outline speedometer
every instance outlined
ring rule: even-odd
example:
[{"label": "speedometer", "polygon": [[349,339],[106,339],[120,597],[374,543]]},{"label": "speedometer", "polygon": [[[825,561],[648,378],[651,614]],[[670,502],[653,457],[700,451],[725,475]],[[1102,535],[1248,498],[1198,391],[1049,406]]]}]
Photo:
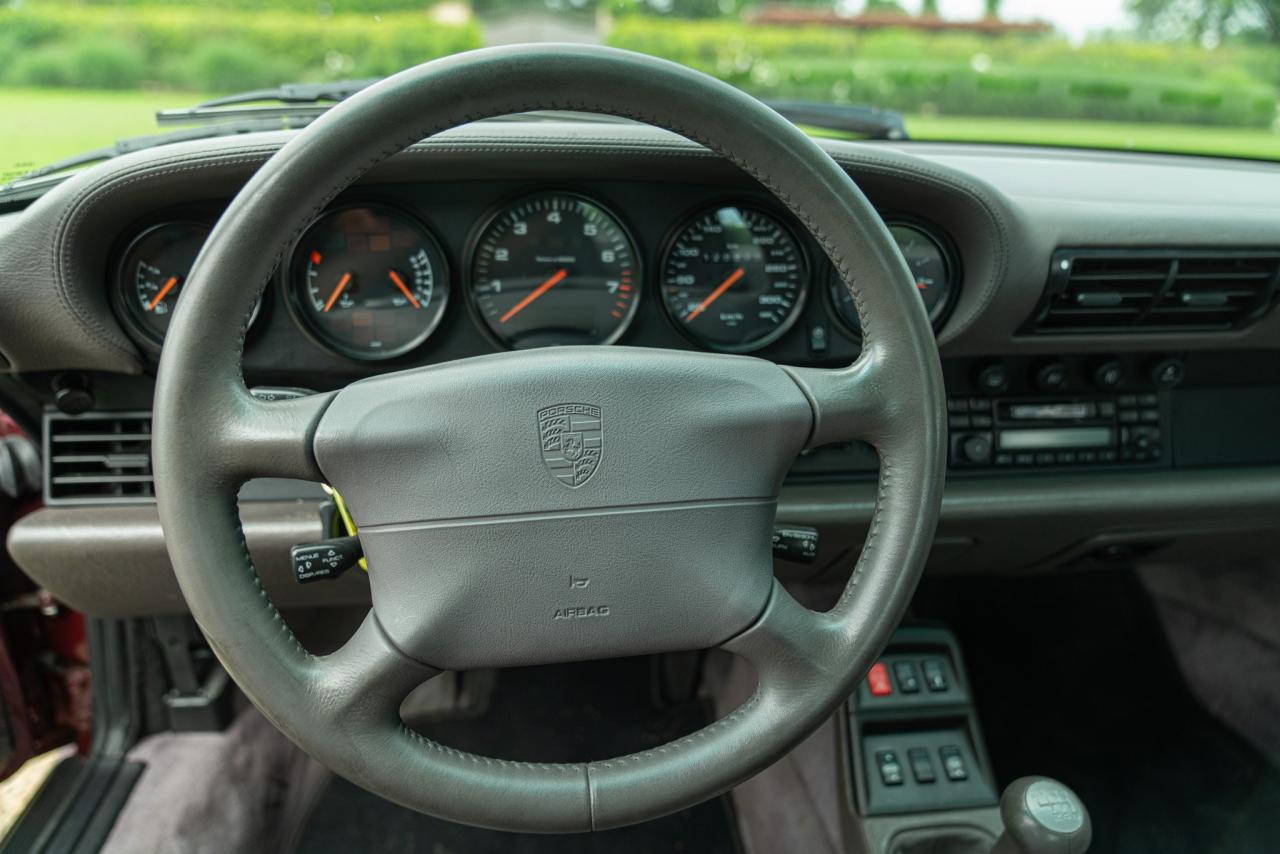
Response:
[{"label": "speedometer", "polygon": [[620,221],[594,201],[568,193],[549,193],[516,202],[495,214],[479,233],[472,262],[471,295],[479,317],[500,342],[511,348],[572,344],[610,344],[622,335],[635,312],[639,287],[638,252]]},{"label": "speedometer", "polygon": [[762,348],[786,333],[802,310],[806,289],[806,266],[799,244],[779,219],[757,208],[732,205],[709,209],[698,214],[677,232],[663,260],[661,286],[663,301],[674,322],[690,337],[708,348],[728,352],[745,352]]}]

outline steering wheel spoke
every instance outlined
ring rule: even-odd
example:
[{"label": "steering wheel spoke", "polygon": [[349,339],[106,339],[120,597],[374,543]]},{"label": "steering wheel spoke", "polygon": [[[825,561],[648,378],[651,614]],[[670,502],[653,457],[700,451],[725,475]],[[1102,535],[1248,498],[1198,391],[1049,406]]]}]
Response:
[{"label": "steering wheel spoke", "polygon": [[312,444],[317,424],[336,394],[329,392],[276,400],[263,400],[242,389],[235,389],[224,405],[217,409],[222,422],[211,451],[211,463],[229,480],[241,482],[252,477],[282,477],[321,482],[325,479],[316,462]]},{"label": "steering wheel spoke", "polygon": [[878,348],[867,347],[860,358],[851,366],[837,369],[793,368],[786,369],[808,397],[813,410],[814,425],[807,447],[812,448],[841,441],[866,440],[877,444],[891,435],[900,414],[899,396],[890,385],[889,373],[883,365],[883,355]]},{"label": "steering wheel spoke", "polygon": [[316,659],[315,701],[337,719],[357,727],[384,724],[398,720],[400,704],[413,689],[442,672],[406,656],[389,640],[371,609],[349,640],[333,653]]},{"label": "steering wheel spoke", "polygon": [[761,691],[786,693],[801,686],[814,684],[815,680],[828,681],[834,676],[830,671],[833,655],[839,651],[841,637],[837,623],[824,614],[812,611],[799,603],[781,584],[775,581],[769,604],[756,622],[748,629],[721,645],[723,649],[745,658],[757,671]]}]

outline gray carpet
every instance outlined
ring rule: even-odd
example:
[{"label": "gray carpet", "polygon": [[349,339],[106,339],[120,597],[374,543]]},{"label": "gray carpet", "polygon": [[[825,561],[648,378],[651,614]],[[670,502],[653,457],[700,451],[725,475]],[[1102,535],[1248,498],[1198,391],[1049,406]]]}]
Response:
[{"label": "gray carpet", "polygon": [[147,765],[103,848],[104,854],[170,854],[258,854],[277,851],[308,793],[301,791],[311,778],[307,767],[314,764],[255,710],[247,709],[222,733],[159,734],[142,740],[130,753],[130,758]]}]

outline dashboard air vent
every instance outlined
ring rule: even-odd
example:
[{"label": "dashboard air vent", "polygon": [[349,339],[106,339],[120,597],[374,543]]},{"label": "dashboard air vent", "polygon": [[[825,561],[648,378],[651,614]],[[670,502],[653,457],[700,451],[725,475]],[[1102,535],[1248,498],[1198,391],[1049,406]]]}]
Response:
[{"label": "dashboard air vent", "polygon": [[128,501],[148,501],[154,498],[151,464],[151,416],[149,412],[95,413],[77,416],[50,413],[45,415],[45,500],[47,504],[75,504]]},{"label": "dashboard air vent", "polygon": [[1027,330],[1039,334],[1199,331],[1231,330],[1248,325],[1270,309],[1280,281],[1280,251],[1089,250],[1059,250],[1054,254],[1046,292]]}]

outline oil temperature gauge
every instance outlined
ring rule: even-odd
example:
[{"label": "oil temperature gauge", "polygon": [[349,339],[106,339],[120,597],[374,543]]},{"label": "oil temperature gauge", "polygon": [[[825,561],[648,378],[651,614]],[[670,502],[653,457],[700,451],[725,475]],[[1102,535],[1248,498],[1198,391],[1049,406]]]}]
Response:
[{"label": "oil temperature gauge", "polygon": [[117,282],[116,297],[132,327],[154,346],[162,343],[178,301],[195,259],[211,231],[208,225],[196,222],[167,222],[147,228],[130,243],[123,256]]}]

